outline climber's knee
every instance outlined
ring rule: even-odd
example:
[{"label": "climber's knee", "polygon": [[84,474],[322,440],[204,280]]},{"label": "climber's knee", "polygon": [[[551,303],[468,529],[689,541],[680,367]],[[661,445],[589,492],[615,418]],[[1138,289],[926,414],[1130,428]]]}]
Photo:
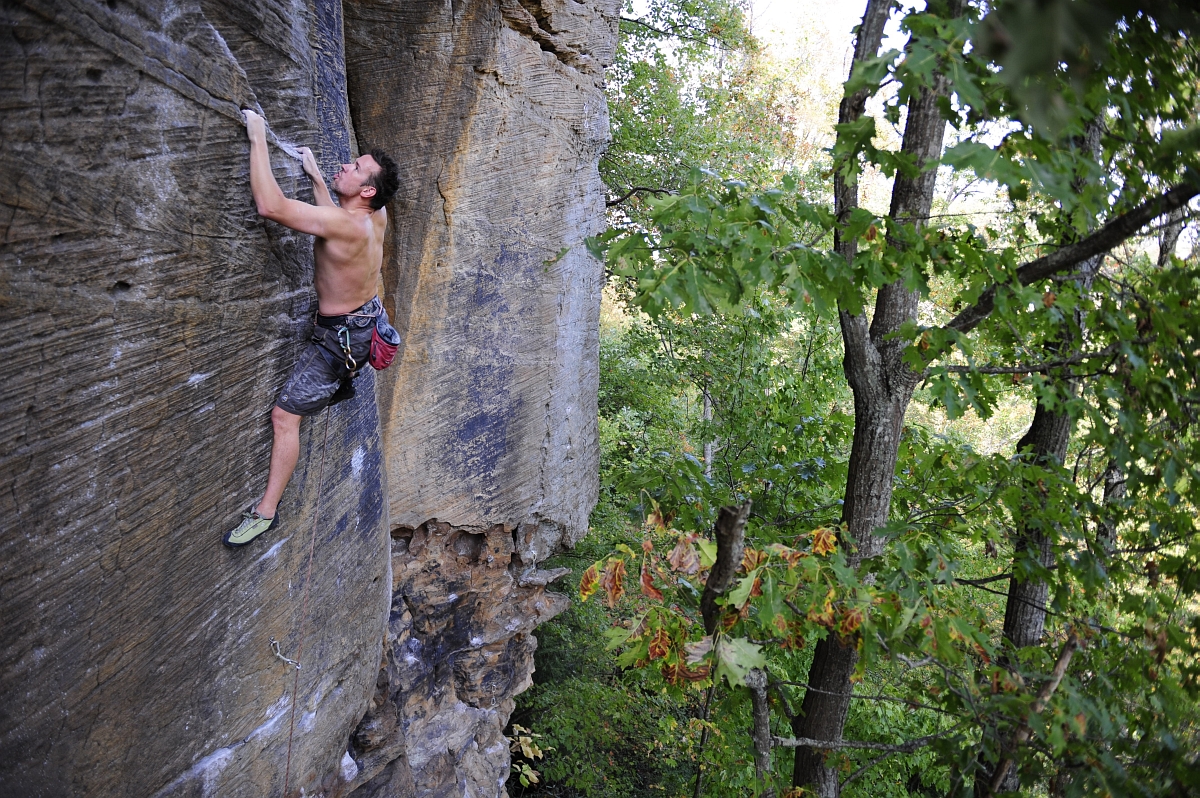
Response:
[{"label": "climber's knee", "polygon": [[274,432],[276,436],[292,433],[298,433],[300,422],[302,417],[296,414],[290,412],[276,405],[273,408],[271,416]]}]

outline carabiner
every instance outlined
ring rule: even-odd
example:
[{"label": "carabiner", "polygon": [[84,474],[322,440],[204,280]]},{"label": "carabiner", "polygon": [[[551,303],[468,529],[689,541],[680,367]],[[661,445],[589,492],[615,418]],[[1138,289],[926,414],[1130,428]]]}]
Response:
[{"label": "carabiner", "polygon": [[339,326],[337,330],[338,341],[344,356],[344,363],[347,369],[352,373],[357,372],[357,362],[352,356],[350,344],[350,332],[348,328],[344,326]]}]

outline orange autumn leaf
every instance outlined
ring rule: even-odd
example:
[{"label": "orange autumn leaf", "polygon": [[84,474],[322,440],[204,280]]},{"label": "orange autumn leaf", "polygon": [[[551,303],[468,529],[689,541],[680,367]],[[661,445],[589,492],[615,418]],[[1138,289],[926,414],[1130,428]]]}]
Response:
[{"label": "orange autumn leaf", "polygon": [[835,597],[835,591],[830,590],[826,597],[820,610],[815,609],[810,609],[807,615],[807,619],[812,622],[830,629],[834,628],[835,622],[835,618],[833,606],[833,600]]},{"label": "orange autumn leaf", "polygon": [[666,630],[660,627],[653,636],[650,642],[648,652],[649,659],[653,660],[664,657],[670,652],[671,646],[671,639]]},{"label": "orange autumn leaf", "polygon": [[837,548],[837,541],[835,532],[831,529],[822,527],[812,531],[813,542],[812,547],[813,554],[820,556],[836,552]]},{"label": "orange autumn leaf", "polygon": [[860,627],[863,621],[863,613],[857,607],[842,611],[837,627],[839,635],[843,637],[851,635]]},{"label": "orange autumn leaf", "polygon": [[581,600],[586,602],[589,597],[595,592],[599,585],[599,573],[597,568],[597,564],[593,563],[583,574],[579,586],[579,592]]},{"label": "orange autumn leaf", "polygon": [[1056,299],[1056,294],[1049,290],[1044,293],[1043,298],[1043,303],[1044,307],[1048,308],[1052,307],[1055,303]]},{"label": "orange autumn leaf", "polygon": [[643,540],[642,545],[643,552],[647,554],[653,551],[653,545],[652,541],[648,538]]},{"label": "orange autumn leaf", "polygon": [[648,515],[646,519],[646,527],[652,529],[665,530],[667,525],[663,516],[658,507],[655,507]]},{"label": "orange autumn leaf", "polygon": [[672,686],[677,686],[683,681],[680,672],[681,666],[677,664],[664,663],[661,667],[660,671],[665,681]]},{"label": "orange autumn leaf", "polygon": [[768,553],[764,551],[747,548],[744,551],[741,565],[741,569],[747,573],[758,567],[768,559]]},{"label": "orange autumn leaf", "polygon": [[673,686],[679,686],[687,682],[696,682],[703,681],[708,678],[710,670],[709,665],[702,665],[694,669],[688,667],[682,663],[676,664],[664,663],[661,669],[661,673],[666,681]]},{"label": "orange autumn leaf", "polygon": [[623,582],[626,570],[624,559],[612,558],[606,564],[601,580],[601,586],[605,591],[606,605],[612,609],[625,592]]},{"label": "orange autumn leaf", "polygon": [[791,567],[796,565],[809,554],[798,551],[792,548],[778,543],[769,545],[768,550],[772,553],[779,557]]},{"label": "orange autumn leaf", "polygon": [[641,593],[646,596],[661,601],[664,599],[664,594],[653,585],[652,577],[647,563],[643,561],[640,577]]}]

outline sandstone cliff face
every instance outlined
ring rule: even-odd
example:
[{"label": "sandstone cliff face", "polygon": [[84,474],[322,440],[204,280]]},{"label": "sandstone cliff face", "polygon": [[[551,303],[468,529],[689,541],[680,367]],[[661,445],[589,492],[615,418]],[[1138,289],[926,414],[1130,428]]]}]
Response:
[{"label": "sandstone cliff face", "polygon": [[[499,795],[509,766],[503,725],[531,670],[532,627],[562,609],[535,563],[583,533],[595,494],[596,319],[601,271],[579,243],[597,228],[603,206],[595,166],[607,130],[600,81],[613,47],[615,2],[337,2],[326,0],[8,0],[0,5],[0,363],[0,697],[0,795],[277,795],[302,789],[306,795]],[[390,148],[406,169],[385,266],[386,301],[406,342],[396,367],[360,380],[358,398],[303,424],[301,463],[283,501],[281,527],[251,548],[227,552],[218,539],[262,488],[268,457],[268,411],[306,335],[311,307],[311,240],[256,217],[248,189],[245,136],[236,109],[261,107],[280,145],[272,148],[276,176],[289,196],[312,196],[287,143],[311,145],[326,170],[348,159],[355,144]],[[304,663],[300,675],[270,652],[270,639]],[[315,540],[308,613],[303,606],[311,540]]]},{"label": "sandstone cliff face", "polygon": [[[400,193],[386,274],[389,303],[407,336],[399,366],[380,379],[393,542],[394,593],[388,644],[372,708],[354,740],[363,765],[357,796],[407,795],[399,787],[412,779],[417,795],[492,795],[508,773],[507,743],[502,734],[516,694],[530,683],[534,625],[564,609],[566,600],[544,590],[554,576],[535,567],[557,547],[582,537],[597,491],[596,411],[600,267],[582,244],[603,225],[603,192],[595,166],[608,136],[602,78],[615,46],[617,2],[481,0],[394,3],[361,0],[346,4],[346,52],[350,105],[359,141],[404,153],[409,167]],[[405,758],[390,757],[402,737],[408,743]],[[401,722],[388,736],[382,729],[396,716]],[[382,772],[366,762],[392,760]]]}]

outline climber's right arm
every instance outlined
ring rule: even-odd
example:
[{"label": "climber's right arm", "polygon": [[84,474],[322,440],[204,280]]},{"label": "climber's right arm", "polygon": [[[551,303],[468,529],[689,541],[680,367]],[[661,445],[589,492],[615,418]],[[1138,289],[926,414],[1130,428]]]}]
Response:
[{"label": "climber's right arm", "polygon": [[250,146],[250,180],[252,192],[259,215],[270,218],[288,201],[273,176],[265,133],[265,119],[253,111],[243,110]]},{"label": "climber's right arm", "polygon": [[334,204],[317,206],[287,198],[279,187],[272,173],[265,133],[265,123],[262,117],[247,109],[245,115],[250,146],[250,177],[251,189],[259,215],[277,222],[295,230],[328,239],[351,235],[345,214]]}]

